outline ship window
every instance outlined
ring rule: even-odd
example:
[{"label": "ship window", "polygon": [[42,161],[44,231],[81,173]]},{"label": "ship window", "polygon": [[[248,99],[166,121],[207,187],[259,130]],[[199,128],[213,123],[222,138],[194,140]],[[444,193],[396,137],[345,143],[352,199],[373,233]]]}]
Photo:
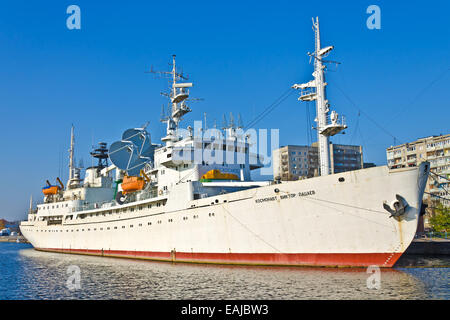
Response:
[{"label": "ship window", "polygon": [[139,224],[140,228],[142,225],[143,224]]},{"label": "ship window", "polygon": [[153,223],[149,222],[148,221],[148,225],[151,225]]},{"label": "ship window", "polygon": [[107,230],[110,230],[110,227],[107,227]]},{"label": "ship window", "polygon": [[134,227],[132,226],[134,225],[130,225],[130,228]]}]

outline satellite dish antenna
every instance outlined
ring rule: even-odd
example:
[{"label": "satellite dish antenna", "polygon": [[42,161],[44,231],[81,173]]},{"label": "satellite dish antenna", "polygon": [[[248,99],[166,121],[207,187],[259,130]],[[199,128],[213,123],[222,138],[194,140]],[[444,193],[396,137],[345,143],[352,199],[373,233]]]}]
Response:
[{"label": "satellite dish antenna", "polygon": [[139,176],[141,170],[149,163],[153,163],[154,157],[154,151],[156,146],[151,144],[150,134],[144,128],[133,128],[125,131],[122,136],[122,140],[114,142],[110,147],[109,153],[109,157],[112,163],[118,168],[127,172],[127,175],[132,176]]},{"label": "satellite dish antenna", "polygon": [[129,141],[133,143],[138,149],[138,153],[141,157],[143,154],[147,155],[149,150],[151,146],[151,141],[150,136],[146,130],[144,129],[128,129],[123,133],[122,137],[122,141]]}]

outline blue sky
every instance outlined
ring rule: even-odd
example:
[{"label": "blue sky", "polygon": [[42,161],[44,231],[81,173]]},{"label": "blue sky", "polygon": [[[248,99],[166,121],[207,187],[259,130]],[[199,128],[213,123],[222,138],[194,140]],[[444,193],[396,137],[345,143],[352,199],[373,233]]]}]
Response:
[{"label": "blue sky", "polygon": [[[450,28],[448,22],[450,3],[446,1],[209,1],[28,1],[19,0],[0,2],[0,128],[2,181],[0,185],[1,217],[12,220],[25,218],[30,195],[41,200],[41,188],[47,179],[53,181],[62,170],[64,182],[67,178],[67,162],[71,123],[76,127],[76,157],[87,165],[91,163],[89,152],[93,144],[102,141],[110,143],[118,139],[124,130],[150,121],[149,129],[154,141],[158,141],[166,129],[159,121],[161,105],[167,101],[158,94],[166,89],[167,83],[143,72],[153,65],[155,69],[167,69],[172,54],[177,54],[177,62],[196,84],[190,94],[205,100],[191,105],[193,112],[185,116],[185,126],[202,119],[205,111],[211,126],[215,118],[220,125],[223,112],[241,113],[245,125],[252,120],[293,84],[311,80],[312,66],[306,53],[314,50],[311,18],[319,15],[323,46],[335,45],[329,59],[341,62],[336,71],[327,73],[328,97],[333,108],[346,117],[349,127],[346,134],[332,139],[336,143],[362,144],[365,161],[386,165],[385,149],[394,143],[411,141],[420,137],[449,133]],[[280,128],[280,145],[309,143],[306,115],[306,104],[299,103],[293,95],[257,124],[256,128]],[[81,9],[81,30],[70,30],[66,27],[67,7],[76,3]],[[368,30],[366,8],[374,3],[381,8],[381,30]]]}]

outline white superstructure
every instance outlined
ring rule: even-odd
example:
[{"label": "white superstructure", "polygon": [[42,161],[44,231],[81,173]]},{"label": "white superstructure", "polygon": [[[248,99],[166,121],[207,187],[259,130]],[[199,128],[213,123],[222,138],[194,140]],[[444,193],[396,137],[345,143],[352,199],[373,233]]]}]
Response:
[{"label": "white superstructure", "polygon": [[21,232],[38,250],[183,262],[239,264],[344,266],[392,266],[411,243],[415,233],[424,189],[429,170],[429,163],[422,163],[419,167],[390,170],[385,166],[330,175],[328,138],[346,127],[333,112],[329,115],[323,72],[323,58],[333,47],[321,48],[318,19],[314,23],[316,40],[314,81],[293,87],[302,90],[300,100],[316,100],[321,176],[304,180],[276,183],[272,181],[256,182],[250,180],[250,171],[261,167],[261,157],[253,152],[247,137],[231,124],[224,132],[218,130],[197,132],[189,127],[183,131],[179,126],[183,116],[191,111],[187,104],[192,83],[180,82],[187,79],[177,72],[174,56],[172,71],[164,73],[171,76],[170,111],[162,120],[167,123],[167,135],[162,139],[163,145],[152,144],[145,127],[126,130],[121,140],[110,145],[109,156],[114,165],[103,164],[106,143],[91,154],[100,160],[98,165],[87,169],[84,180],[65,189],[49,185],[44,188],[46,195],[42,204],[37,205],[37,211],[31,210],[27,220],[21,223]]}]

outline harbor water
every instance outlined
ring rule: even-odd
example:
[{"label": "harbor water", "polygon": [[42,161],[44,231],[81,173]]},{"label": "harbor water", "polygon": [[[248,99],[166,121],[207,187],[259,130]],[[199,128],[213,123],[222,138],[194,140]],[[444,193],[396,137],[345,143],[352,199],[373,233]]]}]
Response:
[{"label": "harbor water", "polygon": [[[393,269],[381,269],[378,287],[369,286],[372,274],[364,268],[309,268],[305,267],[283,268],[202,265],[190,264],[175,264],[136,260],[41,252],[34,250],[29,243],[0,243],[0,300],[38,299],[200,299],[347,299],[450,299],[449,269],[450,258],[446,256],[436,257],[402,257]],[[70,282],[76,272],[78,282]]]}]

